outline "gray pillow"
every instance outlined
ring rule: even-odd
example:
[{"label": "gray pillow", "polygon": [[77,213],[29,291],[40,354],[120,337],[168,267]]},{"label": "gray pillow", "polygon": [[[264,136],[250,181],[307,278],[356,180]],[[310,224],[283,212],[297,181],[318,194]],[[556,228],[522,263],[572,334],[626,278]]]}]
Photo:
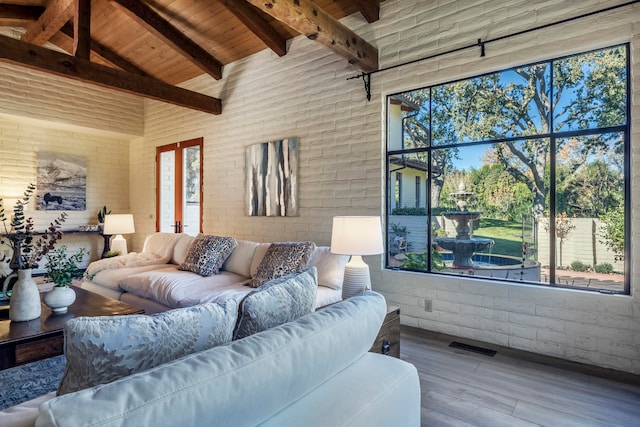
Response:
[{"label": "gray pillow", "polygon": [[189,248],[184,261],[180,264],[179,269],[193,272],[206,277],[214,274],[218,274],[221,267],[236,247],[238,243],[233,237],[224,237],[199,234],[193,240]]},{"label": "gray pillow", "polygon": [[67,361],[66,368],[58,389],[58,396],[109,382],[157,366],[186,355],[208,349],[231,341],[234,327],[237,319],[238,305],[234,300],[230,300],[221,305],[212,303],[172,310],[153,316],[144,315],[80,317],[69,320],[64,327],[64,351]]},{"label": "gray pillow", "polygon": [[251,283],[251,287],[258,287],[274,279],[290,274],[298,272],[306,268],[311,254],[315,248],[314,242],[287,242],[285,243],[272,243],[258,267],[255,275]]},{"label": "gray pillow", "polygon": [[314,311],[317,291],[317,270],[314,266],[301,272],[285,276],[274,280],[249,293],[240,303],[239,308],[238,321],[234,333],[234,340],[243,338],[250,335],[294,320]]}]

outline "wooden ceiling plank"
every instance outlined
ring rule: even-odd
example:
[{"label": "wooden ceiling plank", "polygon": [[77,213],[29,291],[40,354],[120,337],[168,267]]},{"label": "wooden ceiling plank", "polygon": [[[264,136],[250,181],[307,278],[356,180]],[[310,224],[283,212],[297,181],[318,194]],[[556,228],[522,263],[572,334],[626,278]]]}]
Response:
[{"label": "wooden ceiling plank", "polygon": [[60,30],[60,28],[72,18],[74,14],[74,0],[53,0],[35,23],[31,24],[21,38],[22,41],[40,46],[47,42],[50,38]]},{"label": "wooden ceiling plank", "polygon": [[248,29],[265,43],[265,45],[281,57],[287,54],[286,45],[286,38],[276,31],[261,15],[255,8],[244,2],[235,0],[220,0],[220,2],[244,24]]},{"label": "wooden ceiling plank", "polygon": [[[142,76],[153,77],[151,74],[145,71],[121,56],[111,49],[92,38],[90,40],[90,49],[96,54],[113,65],[121,69],[130,73],[137,74]],[[61,33],[73,39],[74,37],[74,27],[68,23],[61,29]]]},{"label": "wooden ceiling plank", "polygon": [[361,13],[370,24],[379,20],[380,6],[380,0],[355,0]]},{"label": "wooden ceiling plank", "polygon": [[76,57],[89,60],[91,45],[90,27],[91,15],[91,0],[76,0],[74,10],[74,36],[73,53]]},{"label": "wooden ceiling plank", "polygon": [[20,41],[12,38],[0,35],[0,60],[5,60],[9,62],[41,71],[108,88],[188,108],[213,114],[220,114],[222,106],[219,99],[170,85],[152,78],[137,75],[85,60]]},{"label": "wooden ceiling plank", "polygon": [[293,29],[313,40],[319,42],[345,58],[351,63],[356,65],[366,72],[378,70],[378,50],[347,27],[336,20],[309,0],[298,0],[287,2],[272,0],[245,0],[250,4],[254,5],[265,13],[286,24]]},{"label": "wooden ceiling plank", "polygon": [[5,26],[15,26],[29,22],[37,21],[40,16],[44,13],[45,9],[44,7],[36,6],[30,6],[1,3],[0,6],[0,25]]},{"label": "wooden ceiling plank", "polygon": [[222,66],[220,62],[197,44],[187,37],[180,31],[147,5],[138,0],[112,0],[113,4],[121,6],[121,9],[146,29],[168,44],[204,71],[216,79],[222,79]]}]

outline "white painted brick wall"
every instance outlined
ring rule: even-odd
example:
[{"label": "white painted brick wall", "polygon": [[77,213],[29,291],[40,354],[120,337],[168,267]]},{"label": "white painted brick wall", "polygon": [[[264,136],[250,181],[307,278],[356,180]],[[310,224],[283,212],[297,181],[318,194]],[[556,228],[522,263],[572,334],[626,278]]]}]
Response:
[{"label": "white painted brick wall", "polygon": [[0,61],[0,114],[43,120],[63,124],[69,124],[124,134],[141,136],[143,131],[143,98],[60,77]]},{"label": "white painted brick wall", "polygon": [[[77,229],[80,225],[97,224],[97,212],[104,204],[115,213],[128,211],[129,200],[129,142],[127,137],[114,135],[114,134],[71,126],[0,115],[0,198],[17,198],[21,196],[29,183],[36,183],[37,156],[39,152],[58,153],[85,157],[87,162],[87,211],[68,211],[69,216],[62,229]],[[103,239],[97,235],[68,235],[63,236],[62,243],[67,245],[71,254],[80,247],[84,247],[91,252],[90,257],[85,257],[85,265],[91,259],[98,259],[102,251]],[[44,230],[61,212],[36,210],[32,202],[26,212],[27,216],[33,217],[36,230]]]}]

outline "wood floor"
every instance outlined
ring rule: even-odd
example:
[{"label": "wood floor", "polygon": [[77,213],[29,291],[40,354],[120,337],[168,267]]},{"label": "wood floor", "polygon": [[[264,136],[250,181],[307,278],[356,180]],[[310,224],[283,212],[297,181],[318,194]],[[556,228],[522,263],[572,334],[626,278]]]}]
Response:
[{"label": "wood floor", "polygon": [[[422,426],[580,426],[640,426],[640,377],[633,375],[578,364],[470,340],[456,338],[406,326],[401,327],[401,358],[414,364],[419,371],[422,395]],[[452,340],[498,351],[493,357],[449,347]]]}]

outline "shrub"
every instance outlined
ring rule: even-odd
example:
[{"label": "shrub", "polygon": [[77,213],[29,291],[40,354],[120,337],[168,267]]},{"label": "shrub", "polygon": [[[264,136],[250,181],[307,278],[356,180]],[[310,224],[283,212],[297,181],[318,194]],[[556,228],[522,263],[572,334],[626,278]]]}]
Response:
[{"label": "shrub", "polygon": [[419,216],[426,216],[427,212],[426,208],[408,207],[403,207],[399,208],[394,208],[392,211],[392,215],[398,215]]},{"label": "shrub", "polygon": [[612,264],[608,263],[603,263],[599,264],[596,264],[594,268],[595,272],[599,273],[608,274],[613,273],[613,268]]},{"label": "shrub", "polygon": [[590,267],[589,265],[585,264],[580,261],[573,261],[570,266],[573,271],[582,272],[583,272],[587,271]]}]

